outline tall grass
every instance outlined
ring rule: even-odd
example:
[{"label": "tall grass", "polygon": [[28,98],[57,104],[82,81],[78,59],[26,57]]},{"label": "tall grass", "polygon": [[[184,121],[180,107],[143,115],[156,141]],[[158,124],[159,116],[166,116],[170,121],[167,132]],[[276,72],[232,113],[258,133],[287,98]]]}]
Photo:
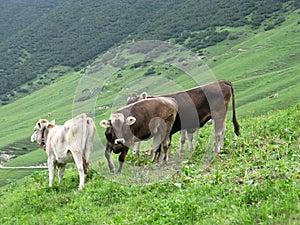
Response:
[{"label": "tall grass", "polygon": [[[81,191],[77,191],[78,175],[75,165],[68,169],[61,185],[55,184],[53,188],[48,187],[47,171],[36,172],[25,178],[24,183],[13,182],[1,190],[0,217],[1,224],[299,224],[300,220],[299,204],[300,190],[299,120],[300,116],[300,104],[283,111],[275,111],[259,117],[251,117],[240,120],[242,136],[238,137],[234,135],[232,124],[228,122],[225,145],[221,153],[209,164],[205,167],[201,164],[210,131],[208,126],[201,132],[196,150],[190,160],[183,162],[180,169],[172,175],[161,177],[159,181],[148,185],[140,183],[125,183],[131,176],[120,175],[118,179],[124,182],[114,182],[115,176],[107,174],[98,163],[93,163],[85,188]],[[164,166],[153,170],[164,170]],[[125,168],[131,165],[128,161]]]}]

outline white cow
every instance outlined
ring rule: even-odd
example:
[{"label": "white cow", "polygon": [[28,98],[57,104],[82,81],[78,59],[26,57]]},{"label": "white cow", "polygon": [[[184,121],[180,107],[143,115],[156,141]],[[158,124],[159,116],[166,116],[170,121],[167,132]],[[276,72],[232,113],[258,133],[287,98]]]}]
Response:
[{"label": "white cow", "polygon": [[49,122],[45,119],[40,119],[36,124],[34,128],[34,132],[31,138],[31,142],[38,142],[46,151],[48,158],[47,162],[49,171],[49,186],[52,187],[55,175],[55,168],[58,167],[59,171],[58,170],[59,183],[61,183],[64,173],[65,168],[67,163],[74,161],[77,166],[80,180],[79,189],[83,188],[86,175],[88,174],[89,159],[92,149],[93,151],[93,141],[95,130],[95,126],[93,120],[84,114],[82,114],[65,122],[64,125],[55,125],[54,121]]}]

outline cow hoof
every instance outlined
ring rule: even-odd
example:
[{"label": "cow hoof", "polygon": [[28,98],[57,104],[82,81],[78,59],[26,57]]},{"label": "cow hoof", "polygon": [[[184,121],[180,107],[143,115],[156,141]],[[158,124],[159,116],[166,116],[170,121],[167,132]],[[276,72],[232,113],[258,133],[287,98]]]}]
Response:
[{"label": "cow hoof", "polygon": [[219,151],[215,150],[214,153],[215,156],[219,154]]}]

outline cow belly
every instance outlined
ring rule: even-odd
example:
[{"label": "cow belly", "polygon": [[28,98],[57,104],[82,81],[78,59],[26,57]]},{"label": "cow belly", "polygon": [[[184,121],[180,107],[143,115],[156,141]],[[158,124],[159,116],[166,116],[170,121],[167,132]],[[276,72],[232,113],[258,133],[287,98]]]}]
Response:
[{"label": "cow belly", "polygon": [[73,159],[72,153],[68,150],[66,151],[65,151],[61,153],[56,155],[56,159],[57,163],[62,164],[69,163],[67,162],[71,162],[75,161]]}]

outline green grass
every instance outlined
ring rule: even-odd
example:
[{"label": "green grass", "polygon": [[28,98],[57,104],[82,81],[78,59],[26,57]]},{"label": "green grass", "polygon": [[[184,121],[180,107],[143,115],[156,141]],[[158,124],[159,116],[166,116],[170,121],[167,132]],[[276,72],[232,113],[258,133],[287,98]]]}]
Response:
[{"label": "green grass", "polygon": [[129,174],[120,175],[117,182],[113,182],[114,175],[110,174],[104,177],[105,172],[98,165],[94,163],[85,187],[82,191],[77,191],[78,177],[76,167],[71,167],[67,171],[62,185],[57,184],[52,188],[47,187],[48,183],[47,171],[37,172],[25,178],[24,183],[13,182],[1,190],[0,219],[1,224],[169,224],[299,224],[300,220],[299,202],[300,192],[300,178],[299,132],[300,104],[287,110],[271,112],[267,115],[261,116],[256,118],[240,120],[242,131],[242,137],[235,137],[231,123],[228,124],[224,149],[209,165],[205,166],[201,163],[205,154],[206,139],[210,136],[210,127],[204,128],[195,152],[190,160],[182,164],[181,168],[176,174],[161,178],[159,182],[149,185],[127,182],[130,178]]},{"label": "green grass", "polygon": [[[194,80],[177,69],[170,66],[152,62],[150,67],[155,68],[155,75],[144,76],[149,68],[128,69],[131,65],[119,71],[99,85],[107,87],[98,95],[96,103],[95,121],[98,133],[92,158],[92,169],[85,188],[82,192],[77,192],[78,174],[74,165],[67,170],[63,185],[47,188],[48,178],[48,171],[19,170],[0,170],[0,185],[10,184],[1,188],[0,218],[1,224],[49,224],[96,224],[226,224],[298,224],[300,220],[299,205],[299,117],[299,105],[293,106],[300,101],[299,89],[300,69],[299,65],[300,53],[298,11],[290,14],[282,25],[272,30],[253,33],[248,27],[234,28],[236,33],[243,33],[238,40],[227,40],[204,51],[207,56],[206,62],[217,79],[227,79],[233,82],[236,92],[236,102],[238,119],[241,124],[242,137],[234,137],[232,124],[228,121],[225,145],[221,153],[206,167],[210,159],[205,151],[206,147],[211,141],[211,127],[204,127],[199,134],[197,150],[190,161],[182,159],[174,170],[170,164],[162,173],[156,170],[152,171],[146,157],[136,160],[131,151],[128,156],[123,175],[115,177],[108,172],[107,163],[104,157],[104,130],[97,125],[99,121],[110,116],[111,109],[96,109],[100,106],[109,105],[115,108],[124,104],[131,91],[147,91],[151,94],[160,94],[178,88],[189,88],[197,85]],[[51,112],[50,120],[55,118],[58,125],[72,117],[74,95],[82,74],[78,73],[70,73],[59,78],[56,82],[10,104],[0,107],[0,149],[5,152],[9,145],[19,149],[36,150],[10,161],[6,166],[37,165],[46,161],[46,152],[27,144],[35,123],[39,118],[48,118],[48,112]],[[171,157],[176,158],[178,135],[173,141]],[[278,92],[279,97],[270,99],[268,96]],[[143,165],[143,170],[135,169],[134,165]],[[276,109],[288,109],[277,113]],[[144,181],[153,185],[143,185]],[[122,77],[116,78],[120,72]],[[240,47],[246,51],[239,51]]]},{"label": "green grass", "polygon": [[[33,128],[38,119],[45,118],[50,120],[55,119],[58,124],[63,123],[65,119],[72,117],[72,103],[74,96],[74,91],[80,77],[79,74],[73,73],[62,77],[59,81],[36,92],[7,105],[0,107],[0,117],[2,127],[0,131],[0,148],[4,147],[9,144],[23,139],[28,138],[28,142],[30,136],[33,132]],[[51,117],[48,118],[48,112],[51,112]]]},{"label": "green grass", "polygon": [[[290,14],[282,25],[272,30],[253,33],[248,27],[234,28],[235,32],[241,34],[239,40],[227,40],[214,47],[210,47],[206,51],[208,58],[206,62],[217,79],[227,79],[233,82],[236,92],[236,103],[238,117],[245,117],[249,115],[261,115],[273,109],[283,109],[300,101],[298,92],[299,88],[300,71],[299,64],[299,30],[298,19],[299,11]],[[70,73],[60,78],[56,82],[10,104],[0,107],[1,126],[0,131],[0,148],[2,152],[7,151],[10,147],[29,150],[34,150],[33,144],[27,147],[27,141],[32,133],[32,129],[36,121],[40,118],[47,118],[48,112],[52,112],[50,119],[56,119],[56,123],[60,124],[71,117],[74,98],[78,84],[82,75],[78,73]],[[173,90],[194,87],[197,83],[181,71],[168,65],[160,65],[154,62],[147,65],[155,69],[155,75],[144,77],[149,67],[143,67],[132,70],[128,69],[131,65],[119,71],[99,85],[104,85],[107,89],[102,91],[98,96],[95,107],[105,105],[114,106],[114,109],[123,105],[132,91],[147,91],[151,94],[169,93]],[[96,109],[95,116],[96,125],[101,119],[109,117],[110,110],[100,110]],[[268,96],[278,92],[279,98],[269,100]],[[103,143],[103,130],[99,127],[98,134]],[[103,145],[96,147],[96,151],[102,152]],[[240,47],[248,51],[237,51]],[[122,78],[117,78],[118,73],[122,74]],[[136,82],[138,78],[144,82]]]},{"label": "green grass", "polygon": [[[209,66],[219,79],[227,79],[232,81],[236,90],[236,95],[239,114],[246,117],[248,111],[254,112],[257,116],[265,113],[272,109],[290,106],[300,101],[300,96],[297,91],[300,87],[300,67],[299,63],[300,57],[300,44],[299,33],[300,31],[298,22],[299,14],[299,10],[288,15],[285,22],[276,29],[254,33],[244,28],[240,28],[240,32],[244,33],[239,40],[231,42],[227,40],[207,50],[209,58],[207,62]],[[269,101],[268,96],[278,92],[280,98],[273,101]],[[243,51],[238,50],[243,49]]]}]

